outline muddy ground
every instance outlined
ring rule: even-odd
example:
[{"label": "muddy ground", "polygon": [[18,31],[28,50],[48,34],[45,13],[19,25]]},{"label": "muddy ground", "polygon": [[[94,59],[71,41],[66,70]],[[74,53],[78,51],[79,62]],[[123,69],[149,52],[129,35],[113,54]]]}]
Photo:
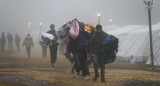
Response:
[{"label": "muddy ground", "polygon": [[90,65],[90,80],[86,81],[85,78],[80,75],[79,74],[78,78],[74,78],[73,74],[71,72],[72,64],[62,55],[58,52],[58,58],[56,63],[56,67],[54,68],[51,67],[50,62],[49,52],[48,51],[47,58],[42,58],[41,49],[35,49],[37,50],[32,49],[31,58],[28,58],[24,48],[19,52],[10,52],[6,51],[4,52],[0,52],[0,86],[160,86],[160,71],[158,70],[152,70],[148,69],[144,66],[134,64],[118,62],[106,65],[105,74],[106,83],[101,83],[100,78],[98,78],[98,80],[94,82],[92,79],[94,76],[94,72],[93,67],[94,66]]}]

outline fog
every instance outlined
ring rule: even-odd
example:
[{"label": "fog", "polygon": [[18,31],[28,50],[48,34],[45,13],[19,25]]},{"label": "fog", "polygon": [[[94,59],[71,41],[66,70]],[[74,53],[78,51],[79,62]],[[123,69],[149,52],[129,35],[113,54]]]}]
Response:
[{"label": "fog", "polygon": [[[142,1],[144,0],[0,0],[0,32],[5,32],[6,34],[10,32],[13,34],[18,33],[21,35],[26,35],[29,31],[28,27],[28,23],[31,22],[31,27],[30,32],[40,30],[40,22],[42,22],[43,23],[42,28],[42,32],[49,30],[49,25],[53,23],[54,24],[56,25],[56,29],[68,21],[73,19],[76,18],[80,21],[85,22],[89,22],[95,25],[97,24],[97,20],[98,20],[97,14],[100,13],[102,14],[100,23],[104,26],[113,25],[123,26],[130,25],[147,25],[148,23],[148,15],[146,11],[145,10],[146,6]],[[155,0],[155,3],[153,4],[152,15],[152,24],[154,24],[159,23],[160,19],[160,10],[159,12],[160,6],[160,0]],[[110,19],[110,18],[114,21],[110,23],[108,20]]]}]

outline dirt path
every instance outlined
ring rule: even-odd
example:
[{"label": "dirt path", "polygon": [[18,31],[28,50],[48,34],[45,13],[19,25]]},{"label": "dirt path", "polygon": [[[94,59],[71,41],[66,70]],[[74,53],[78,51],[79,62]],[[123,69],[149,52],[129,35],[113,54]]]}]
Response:
[{"label": "dirt path", "polygon": [[[79,75],[77,79],[74,78],[72,73],[71,72],[72,63],[71,65],[68,60],[62,55],[58,54],[58,57],[55,68],[50,67],[50,62],[49,53],[47,54],[48,58],[42,58],[40,52],[36,50],[33,50],[32,56],[30,59],[26,57],[26,54],[24,50],[22,50],[21,53],[15,53],[17,52],[12,53],[6,52],[0,53],[0,85],[6,83],[10,83],[14,86],[160,86],[160,72],[158,71],[150,71],[140,66],[134,64],[124,63],[120,63],[116,62],[113,64],[106,65],[106,71],[105,75],[107,83],[101,83],[100,81],[100,77],[95,83],[92,79],[94,76],[94,71],[92,66],[90,66],[90,80],[88,81],[85,80],[84,77],[80,76]],[[8,85],[2,85],[5,86],[10,86]]]}]

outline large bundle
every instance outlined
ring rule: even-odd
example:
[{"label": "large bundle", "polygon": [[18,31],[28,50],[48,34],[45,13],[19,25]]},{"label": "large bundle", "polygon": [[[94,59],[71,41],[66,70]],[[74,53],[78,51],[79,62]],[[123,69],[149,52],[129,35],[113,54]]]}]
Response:
[{"label": "large bundle", "polygon": [[43,33],[41,36],[40,41],[40,43],[48,45],[50,42],[51,41],[55,40],[55,37],[51,34],[47,33]]},{"label": "large bundle", "polygon": [[63,44],[65,43],[69,36],[68,30],[69,31],[72,25],[72,22],[70,21],[68,22],[60,27],[61,28],[58,28],[57,32],[56,32],[59,39],[58,38],[58,43]]},{"label": "large bundle", "polygon": [[115,61],[116,57],[116,53],[118,52],[118,45],[119,41],[118,38],[114,37],[116,36],[111,35],[107,35],[102,42],[102,46],[103,46],[101,51],[102,53],[102,55],[104,59],[105,64],[111,63]]},{"label": "large bundle", "polygon": [[66,35],[68,35],[68,31],[71,27],[72,26],[72,22],[70,21],[68,22],[60,27],[60,28],[57,29],[57,33],[56,31],[58,37],[61,38],[65,38]]},{"label": "large bundle", "polygon": [[85,31],[89,32],[90,33],[93,31],[91,30],[96,31],[96,29],[93,24],[89,23],[85,23],[84,26]]},{"label": "large bundle", "polygon": [[74,39],[78,39],[77,38],[79,34],[79,24],[77,20],[78,19],[74,19],[72,23],[72,25],[69,31],[70,36]]}]

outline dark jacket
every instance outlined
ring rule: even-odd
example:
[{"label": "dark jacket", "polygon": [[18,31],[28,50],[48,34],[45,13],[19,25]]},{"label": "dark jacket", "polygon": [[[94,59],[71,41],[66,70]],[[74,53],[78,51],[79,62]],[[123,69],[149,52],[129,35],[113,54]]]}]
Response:
[{"label": "dark jacket", "polygon": [[0,43],[3,47],[6,41],[6,39],[4,35],[2,35],[1,38],[1,43]]},{"label": "dark jacket", "polygon": [[103,31],[100,33],[96,33],[98,32],[93,33],[93,34],[90,39],[89,44],[89,48],[91,52],[96,54],[99,53],[100,53],[102,46],[102,42],[105,36],[108,35],[108,34]]},{"label": "dark jacket", "polygon": [[50,30],[46,32],[51,34],[56,38],[54,39],[58,40],[58,36],[56,35],[56,31],[54,29],[53,31]]},{"label": "dark jacket", "polygon": [[67,52],[70,53],[77,53],[77,39],[74,40],[71,36],[69,38],[70,40],[68,44],[67,45]]},{"label": "dark jacket", "polygon": [[51,31],[53,30],[49,30],[48,32],[47,30],[47,33],[52,34],[55,38],[57,40],[52,41],[53,45],[58,46],[58,41],[57,43],[58,37],[55,30]]}]

